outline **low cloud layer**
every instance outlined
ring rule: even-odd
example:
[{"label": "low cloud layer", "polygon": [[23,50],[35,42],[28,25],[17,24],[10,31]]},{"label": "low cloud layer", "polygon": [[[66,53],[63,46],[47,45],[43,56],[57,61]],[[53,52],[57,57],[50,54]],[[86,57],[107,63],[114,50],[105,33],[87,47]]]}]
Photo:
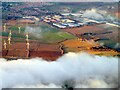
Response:
[{"label": "low cloud layer", "polygon": [[60,88],[65,86],[66,84],[72,87],[77,88],[110,88],[117,87],[118,85],[118,58],[116,57],[111,57],[97,56],[91,55],[84,53],[68,53],[61,57],[56,61],[50,62],[44,60],[40,58],[35,58],[27,60],[28,59],[22,59],[10,61],[6,61],[6,60],[1,58],[0,61],[0,83],[1,87],[0,88],[23,88]]}]

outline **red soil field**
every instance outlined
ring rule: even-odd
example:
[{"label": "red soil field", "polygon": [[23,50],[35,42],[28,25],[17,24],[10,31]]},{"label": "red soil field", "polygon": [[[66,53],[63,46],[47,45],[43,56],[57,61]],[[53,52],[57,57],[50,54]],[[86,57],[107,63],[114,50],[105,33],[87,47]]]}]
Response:
[{"label": "red soil field", "polygon": [[13,26],[17,24],[17,21],[15,20],[8,20],[6,24],[11,26],[12,25]]},{"label": "red soil field", "polygon": [[27,48],[26,43],[14,43],[16,44],[9,45],[6,50],[4,48],[2,51],[2,57],[11,57],[22,58],[20,57],[24,58],[28,58],[39,57],[43,58],[47,60],[55,60],[60,56],[62,55],[62,52],[59,45],[55,44],[57,45],[40,44],[36,43],[30,43],[30,47],[28,51]]},{"label": "red soil field", "polygon": [[9,38],[5,36],[0,36],[0,39],[5,38]]},{"label": "red soil field", "polygon": [[63,29],[66,31],[74,35],[79,34],[89,33],[94,32],[103,31],[105,29],[94,27],[96,26],[82,26],[84,27],[75,28]]},{"label": "red soil field", "polygon": [[30,51],[30,57],[33,57],[31,58],[36,57],[42,57],[43,59],[50,60],[55,60],[62,55],[60,51]]}]

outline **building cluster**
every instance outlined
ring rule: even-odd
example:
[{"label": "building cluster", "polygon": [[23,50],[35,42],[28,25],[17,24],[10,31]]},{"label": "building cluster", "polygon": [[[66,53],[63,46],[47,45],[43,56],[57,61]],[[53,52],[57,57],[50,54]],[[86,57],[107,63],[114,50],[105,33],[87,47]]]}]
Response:
[{"label": "building cluster", "polygon": [[56,15],[50,15],[44,16],[40,19],[43,21],[55,27],[63,29],[61,28],[70,28],[83,26],[83,23],[80,22],[72,19],[66,18],[64,16],[55,14]]},{"label": "building cluster", "polygon": [[26,17],[22,17],[22,18],[17,20],[17,23],[20,24],[35,24],[35,22],[41,20],[35,16],[24,16]]},{"label": "building cluster", "polygon": [[35,21],[40,21],[38,20],[40,19],[35,16],[26,16],[24,17],[23,18],[23,19],[27,19]]}]

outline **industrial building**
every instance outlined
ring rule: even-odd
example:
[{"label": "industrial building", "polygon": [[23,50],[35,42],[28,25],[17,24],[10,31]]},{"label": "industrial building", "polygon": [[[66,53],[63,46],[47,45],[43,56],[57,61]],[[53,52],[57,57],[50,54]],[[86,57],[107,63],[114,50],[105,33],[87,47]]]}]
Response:
[{"label": "industrial building", "polygon": [[75,20],[67,18],[65,18],[61,15],[48,15],[43,17],[42,16],[41,20],[55,27],[63,29],[64,28],[70,28],[83,26],[83,23],[81,22],[79,22]]}]

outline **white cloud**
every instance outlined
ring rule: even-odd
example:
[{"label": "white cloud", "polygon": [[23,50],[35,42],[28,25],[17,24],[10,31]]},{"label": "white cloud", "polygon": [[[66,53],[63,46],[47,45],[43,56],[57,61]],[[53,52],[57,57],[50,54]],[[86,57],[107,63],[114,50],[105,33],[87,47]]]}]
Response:
[{"label": "white cloud", "polygon": [[60,87],[66,82],[74,87],[84,88],[83,87],[91,88],[95,87],[100,88],[110,88],[117,87],[118,85],[118,58],[114,57],[93,56],[85,53],[69,53],[61,57],[56,61],[50,62],[48,62],[40,58],[35,58],[28,60],[22,59],[11,61],[7,61],[3,59],[0,60],[0,76],[0,81],[2,81],[2,87],[0,88],[8,88],[17,87],[19,88],[24,87],[38,88],[49,87]]}]

